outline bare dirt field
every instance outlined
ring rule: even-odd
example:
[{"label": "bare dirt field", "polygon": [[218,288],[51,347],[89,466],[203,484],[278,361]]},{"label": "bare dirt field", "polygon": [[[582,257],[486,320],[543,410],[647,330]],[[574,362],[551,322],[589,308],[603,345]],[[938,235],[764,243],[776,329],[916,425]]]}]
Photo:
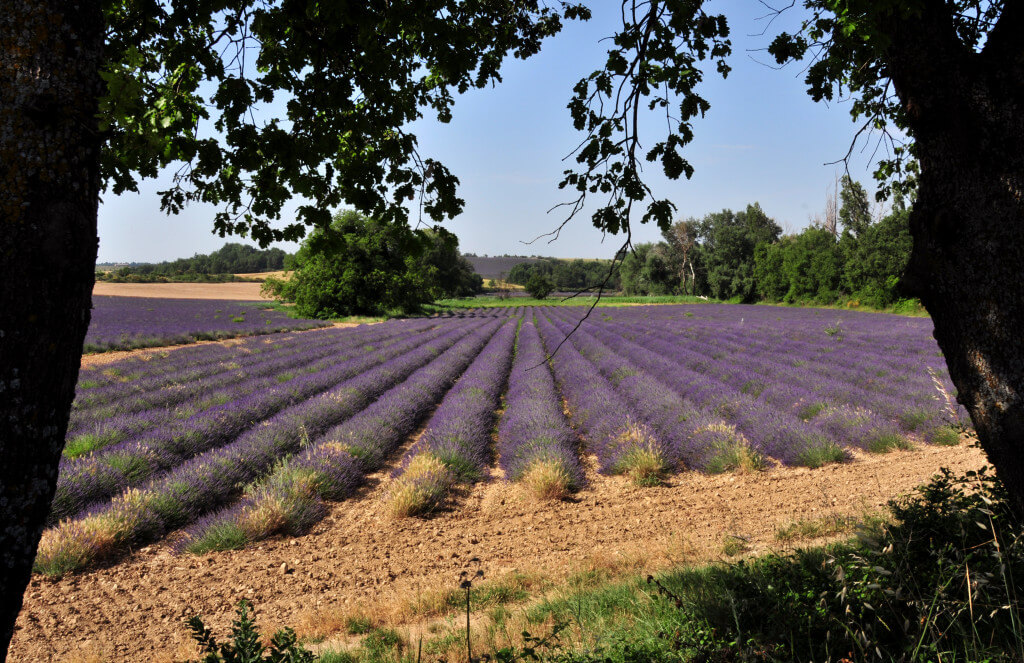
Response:
[{"label": "bare dirt field", "polygon": [[928,447],[883,455],[859,455],[853,462],[816,469],[781,468],[745,475],[680,474],[660,488],[636,488],[623,478],[588,474],[589,486],[569,501],[539,504],[530,499],[515,486],[496,480],[480,483],[459,498],[451,509],[428,519],[391,520],[380,505],[388,474],[379,473],[360,497],[334,505],[330,516],[302,538],[271,540],[249,550],[176,557],[165,543],[143,548],[117,565],[56,581],[35,576],[27,590],[8,660],[20,662],[146,660],[155,663],[195,656],[183,619],[197,612],[221,637],[225,634],[237,601],[244,598],[255,603],[259,624],[264,631],[292,624],[301,634],[328,635],[342,624],[340,615],[365,614],[382,623],[421,619],[409,606],[456,585],[470,558],[478,557],[489,581],[517,572],[556,582],[579,570],[601,568],[617,572],[652,571],[680,564],[721,560],[725,537],[743,537],[757,554],[782,548],[775,538],[776,529],[794,521],[836,514],[856,516],[879,509],[892,497],[906,493],[946,466],[959,473],[986,464],[979,449],[963,445],[956,447]]},{"label": "bare dirt field", "polygon": [[93,295],[103,295],[133,297],[148,297],[178,299],[211,299],[253,301],[270,299],[259,294],[263,283],[251,282],[204,283],[120,283],[96,282],[93,291]]}]

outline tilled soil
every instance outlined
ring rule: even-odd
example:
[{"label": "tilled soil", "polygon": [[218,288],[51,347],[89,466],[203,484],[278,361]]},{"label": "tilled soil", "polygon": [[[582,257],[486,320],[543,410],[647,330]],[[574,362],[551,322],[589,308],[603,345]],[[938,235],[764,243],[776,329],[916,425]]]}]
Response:
[{"label": "tilled soil", "polygon": [[340,503],[305,537],[267,541],[252,549],[193,556],[174,556],[166,543],[145,547],[114,566],[54,581],[36,575],[28,588],[9,656],[11,662],[171,660],[194,656],[184,619],[197,612],[216,633],[224,635],[240,598],[254,602],[261,628],[318,623],[318,614],[364,606],[398,605],[458,584],[458,575],[476,557],[490,580],[515,571],[558,580],[580,569],[605,566],[649,571],[683,563],[722,559],[722,544],[730,535],[748,540],[754,554],[781,549],[774,535],[778,528],[790,522],[833,514],[858,515],[881,508],[891,497],[906,493],[946,466],[958,473],[986,464],[981,450],[963,445],[956,447],[928,447],[883,455],[859,455],[853,462],[816,469],[775,468],[756,474],[709,476],[691,472],[675,476],[664,487],[636,488],[623,478],[589,475],[589,485],[568,502],[536,503],[516,486],[497,479],[479,484],[457,499],[450,509],[427,519],[392,520],[381,507],[387,474],[378,475],[359,498]]}]

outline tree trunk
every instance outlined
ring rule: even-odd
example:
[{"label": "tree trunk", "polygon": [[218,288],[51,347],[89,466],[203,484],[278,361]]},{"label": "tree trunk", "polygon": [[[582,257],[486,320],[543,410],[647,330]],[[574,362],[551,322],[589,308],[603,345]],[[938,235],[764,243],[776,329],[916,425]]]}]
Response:
[{"label": "tree trunk", "polygon": [[1021,13],[1001,17],[1002,31],[993,31],[981,54],[949,45],[956,42],[947,16],[926,13],[907,29],[906,49],[898,45],[893,77],[912,128],[921,169],[918,197],[909,219],[914,246],[904,282],[912,294],[919,296],[934,320],[936,338],[944,354],[961,402],[970,414],[983,449],[1009,491],[1017,513],[1024,518],[1024,246],[1024,54],[1016,27]]},{"label": "tree trunk", "polygon": [[0,15],[0,240],[0,456],[0,621],[0,662],[5,658],[54,491],[89,316],[97,246],[96,230],[99,172],[96,114],[102,44],[102,17],[96,0],[7,0]]}]

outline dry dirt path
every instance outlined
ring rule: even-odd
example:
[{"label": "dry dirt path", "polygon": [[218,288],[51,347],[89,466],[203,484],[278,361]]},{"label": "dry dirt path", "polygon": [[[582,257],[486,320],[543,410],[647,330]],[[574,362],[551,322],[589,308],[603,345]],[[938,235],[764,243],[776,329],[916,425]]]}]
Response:
[{"label": "dry dirt path", "polygon": [[148,660],[154,663],[194,655],[183,619],[198,612],[219,635],[225,633],[238,599],[254,601],[263,630],[294,624],[311,633],[337,613],[359,609],[380,616],[400,616],[408,602],[457,585],[458,573],[476,556],[490,580],[517,571],[557,580],[585,567],[651,571],[676,564],[720,559],[724,536],[736,535],[748,538],[755,554],[777,549],[775,530],[791,521],[833,514],[856,515],[882,507],[889,498],[908,492],[945,466],[960,472],[985,464],[980,450],[963,445],[858,457],[854,462],[811,470],[775,468],[758,474],[707,476],[691,472],[674,477],[664,488],[635,488],[622,478],[590,476],[591,484],[568,503],[536,504],[507,482],[493,481],[475,486],[448,511],[427,519],[390,520],[380,504],[383,476],[359,498],[334,505],[330,515],[303,538],[268,541],[250,550],[175,557],[164,543],[144,548],[117,565],[57,581],[34,577],[28,589],[10,653],[11,662]]}]

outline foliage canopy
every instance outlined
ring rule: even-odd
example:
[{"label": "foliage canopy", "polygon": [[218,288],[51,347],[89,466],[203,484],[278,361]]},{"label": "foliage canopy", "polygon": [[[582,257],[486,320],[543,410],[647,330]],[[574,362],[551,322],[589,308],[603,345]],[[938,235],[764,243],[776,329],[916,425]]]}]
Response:
[{"label": "foliage canopy", "polygon": [[458,254],[458,242],[454,235],[440,228],[414,231],[404,224],[384,223],[351,210],[336,214],[330,226],[314,229],[292,259],[293,273],[286,279],[267,279],[264,286],[267,292],[296,305],[296,313],[304,317],[331,318],[353,315],[376,315],[393,312],[414,313],[424,304],[438,298],[469,295],[481,289],[482,282],[467,261]]},{"label": "foliage canopy", "polygon": [[[220,234],[249,234],[261,243],[301,238],[305,224],[329,225],[331,210],[346,204],[385,223],[407,222],[409,201],[419,198],[418,215],[436,221],[459,214],[464,202],[456,196],[457,179],[441,164],[418,153],[416,137],[404,128],[428,110],[444,123],[451,119],[454,94],[500,82],[499,68],[505,55],[526,58],[538,51],[543,39],[560,31],[563,18],[588,18],[589,10],[571,2],[559,2],[561,13],[536,0],[484,0],[477,2],[433,0],[427,3],[352,3],[252,2],[248,0],[136,0],[104,3],[107,34],[103,75],[107,92],[100,102],[103,182],[116,193],[137,190],[137,177],[155,177],[161,169],[179,162],[172,187],[161,193],[162,208],[171,213],[196,200],[220,206],[213,225]],[[293,194],[306,199],[295,221],[276,228],[273,224]],[[269,108],[278,115],[263,119],[260,108]]]}]

